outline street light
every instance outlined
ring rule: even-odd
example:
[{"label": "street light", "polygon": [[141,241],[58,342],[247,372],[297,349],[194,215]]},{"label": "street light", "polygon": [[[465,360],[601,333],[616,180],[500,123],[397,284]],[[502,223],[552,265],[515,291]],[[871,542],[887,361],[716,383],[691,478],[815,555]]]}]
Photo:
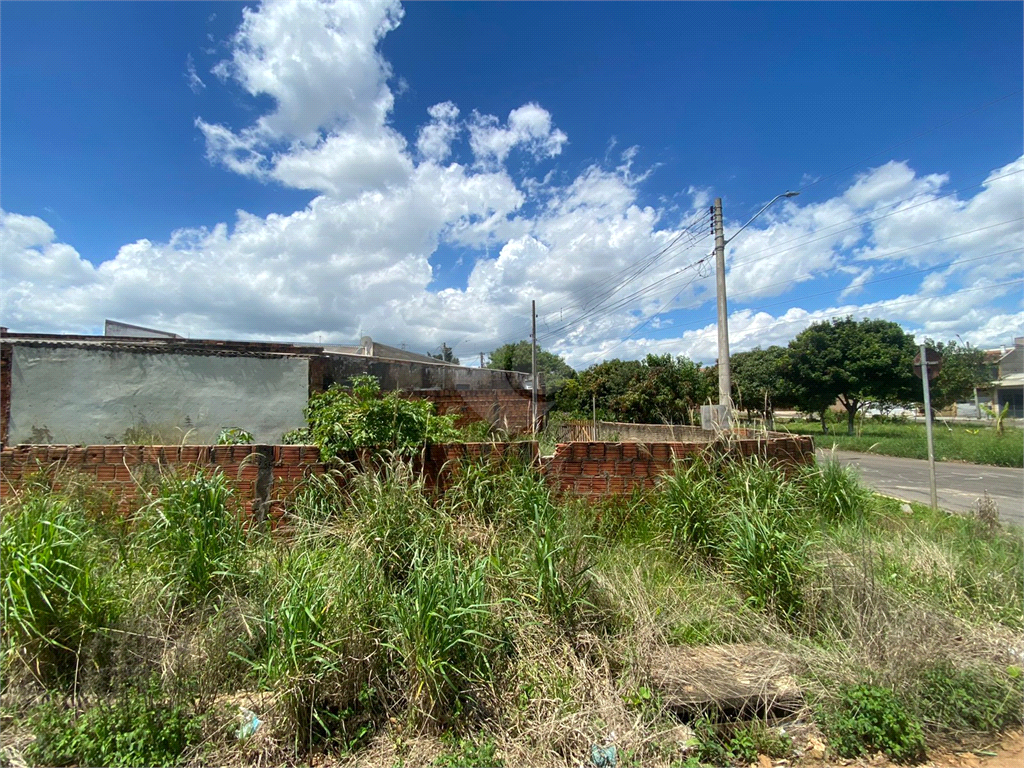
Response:
[{"label": "street light", "polygon": [[755,214],[731,237],[726,239],[724,235],[721,198],[716,198],[714,206],[714,224],[716,239],[715,243],[718,321],[719,385],[719,404],[724,412],[720,414],[719,423],[725,426],[729,425],[732,410],[728,331],[728,321],[725,273],[725,245],[733,240],[751,223],[780,198],[793,198],[801,193],[793,191],[787,191],[775,197]]}]

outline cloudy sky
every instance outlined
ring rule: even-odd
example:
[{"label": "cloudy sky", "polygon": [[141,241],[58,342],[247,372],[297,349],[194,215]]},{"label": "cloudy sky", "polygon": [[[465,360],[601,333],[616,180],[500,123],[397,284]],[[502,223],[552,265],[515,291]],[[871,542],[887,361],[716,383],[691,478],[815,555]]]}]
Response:
[{"label": "cloudy sky", "polygon": [[781,191],[800,190],[801,196],[777,202],[727,246],[732,350],[786,342],[814,321],[844,315],[892,319],[917,335],[998,347],[1024,332],[1024,131],[1022,127],[1022,7],[1019,3],[805,4],[577,4],[337,2],[290,0],[278,3],[5,3],[0,19],[0,267],[0,322],[14,331],[98,333],[106,317],[198,337],[351,343],[363,335],[425,353],[447,342],[466,363],[505,342],[528,338],[531,300],[537,301],[539,342],[580,368],[607,358],[670,352],[710,363],[716,358],[716,317],[709,205],[722,197],[728,237]]}]

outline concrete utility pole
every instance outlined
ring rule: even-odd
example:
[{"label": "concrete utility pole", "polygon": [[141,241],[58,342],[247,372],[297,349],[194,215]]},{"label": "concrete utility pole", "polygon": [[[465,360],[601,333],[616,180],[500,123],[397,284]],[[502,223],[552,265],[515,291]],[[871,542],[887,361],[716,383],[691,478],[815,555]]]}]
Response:
[{"label": "concrete utility pole", "polygon": [[480,357],[480,368],[484,368],[484,354],[485,353],[481,352],[479,353]]},{"label": "concrete utility pole", "polygon": [[537,360],[536,308],[536,302],[531,301],[532,325],[532,388],[531,407],[532,433],[536,435],[538,399],[537,395],[538,383]]},{"label": "concrete utility pole", "polygon": [[731,379],[728,336],[725,261],[725,243],[721,198],[715,198],[713,212],[713,224],[715,237],[717,304],[719,403],[725,413],[720,413],[720,425],[726,428],[730,425],[732,408],[731,393]]},{"label": "concrete utility pole", "polygon": [[731,382],[728,330],[728,315],[726,293],[725,260],[725,245],[732,240],[760,215],[779,199],[795,197],[800,193],[789,191],[776,196],[757,212],[730,238],[726,239],[724,235],[722,204],[721,198],[716,198],[713,208],[713,222],[715,237],[716,275],[718,319],[718,335],[719,403],[721,411],[719,424],[721,428],[730,428],[732,415]]},{"label": "concrete utility pole", "polygon": [[923,386],[925,418],[926,426],[927,452],[929,465],[930,495],[931,506],[933,510],[938,510],[936,475],[933,442],[932,416],[930,398],[929,365],[935,366],[935,362],[928,362],[926,346],[923,342],[920,346],[920,352]]}]

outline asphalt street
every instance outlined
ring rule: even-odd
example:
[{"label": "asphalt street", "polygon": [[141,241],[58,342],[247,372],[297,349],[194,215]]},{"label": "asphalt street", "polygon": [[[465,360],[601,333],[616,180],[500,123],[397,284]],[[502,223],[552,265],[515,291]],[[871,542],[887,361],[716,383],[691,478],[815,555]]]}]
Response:
[{"label": "asphalt street", "polygon": [[[1024,469],[946,462],[936,462],[936,479],[939,507],[950,511],[961,512],[972,510],[985,491],[997,502],[1001,519],[1024,526]],[[818,450],[819,460],[826,460],[833,456],[843,464],[855,467],[865,484],[884,494],[913,502],[930,503],[928,462],[924,460],[890,457],[864,453]]]}]

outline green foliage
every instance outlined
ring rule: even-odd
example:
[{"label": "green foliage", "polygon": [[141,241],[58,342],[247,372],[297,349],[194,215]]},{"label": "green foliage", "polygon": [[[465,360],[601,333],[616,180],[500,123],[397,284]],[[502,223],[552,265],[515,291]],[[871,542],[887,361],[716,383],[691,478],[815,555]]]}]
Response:
[{"label": "green foliage", "polygon": [[31,725],[36,737],[26,750],[26,757],[35,765],[133,766],[171,766],[184,764],[184,750],[198,743],[202,732],[204,718],[164,699],[158,683],[154,683],[141,690],[130,688],[111,702],[97,702],[80,714],[52,703],[39,707],[32,717]]},{"label": "green foliage", "polygon": [[789,345],[785,376],[794,389],[794,400],[804,412],[820,412],[839,400],[847,410],[849,434],[853,434],[855,416],[862,406],[869,401],[904,402],[916,399],[917,383],[912,371],[912,363],[916,349],[913,338],[896,323],[880,320],[856,321],[851,317],[813,325],[799,334]]},{"label": "green foliage", "polygon": [[308,428],[298,428],[285,432],[282,436],[281,443],[285,445],[309,445],[313,444],[313,438]]},{"label": "green foliage", "polygon": [[210,477],[199,471],[190,476],[170,476],[163,479],[158,494],[141,512],[144,525],[139,537],[148,547],[158,573],[176,592],[189,600],[198,601],[236,581],[244,566],[246,535],[240,516],[231,504],[233,493],[224,475],[218,471]]},{"label": "green foliage", "polygon": [[249,432],[243,429],[235,427],[228,427],[220,430],[217,439],[217,445],[241,445],[252,444],[254,441],[254,436]]},{"label": "green foliage", "polygon": [[449,442],[458,440],[461,434],[454,428],[455,415],[437,416],[433,404],[425,400],[409,400],[402,398],[395,392],[381,393],[379,384],[373,376],[357,376],[352,379],[351,393],[334,384],[324,392],[312,395],[308,403],[305,412],[311,438],[320,449],[322,458],[331,458],[341,453],[363,447],[390,451],[405,455],[413,455],[426,442]]},{"label": "green foliage", "polygon": [[787,350],[778,346],[772,346],[766,349],[756,348],[752,350],[735,354],[730,357],[731,379],[733,387],[733,396],[736,407],[757,414],[769,422],[770,429],[775,408],[793,405],[794,397],[791,384],[784,375],[787,358]]},{"label": "green foliage", "polygon": [[437,354],[428,353],[428,356],[441,361],[452,364],[457,365],[460,363],[459,358],[454,355],[453,349],[443,342],[442,343],[440,349],[442,350]]},{"label": "green foliage", "polygon": [[18,504],[4,507],[0,529],[0,603],[2,607],[4,655],[23,643],[37,650],[46,647],[77,655],[77,649],[85,639],[108,621],[113,606],[109,582],[99,556],[94,529],[86,518],[83,508],[73,497],[51,490],[43,481],[29,482]]},{"label": "green foliage", "polygon": [[497,755],[497,746],[493,738],[482,738],[476,739],[456,738],[447,734],[441,738],[448,749],[433,761],[431,765],[437,768],[500,768],[505,764]]},{"label": "green foliage", "polygon": [[937,411],[948,407],[959,401],[966,400],[972,396],[975,387],[987,385],[990,380],[996,377],[986,364],[984,351],[968,344],[951,341],[945,344],[927,339],[927,346],[940,352],[942,357],[942,366],[937,377],[929,383],[931,407]]},{"label": "green foliage", "polygon": [[941,660],[924,669],[919,675],[919,686],[915,700],[915,707],[922,720],[929,728],[940,731],[959,732],[967,731],[993,733],[1019,724],[1024,703],[1024,693],[1019,677],[1015,680],[999,668],[991,667],[987,668],[979,667],[958,668],[947,660]]},{"label": "green foliage", "polygon": [[841,757],[852,758],[881,751],[898,763],[914,763],[924,758],[924,739],[921,723],[891,689],[869,684],[860,684],[843,689],[836,706],[818,711],[821,723],[833,748]]},{"label": "green foliage", "polygon": [[[487,367],[491,369],[532,373],[532,344],[525,340],[512,344],[505,344],[490,353]],[[557,391],[568,381],[575,377],[576,373],[561,357],[537,347],[537,371],[542,374],[542,386],[549,392]]]},{"label": "green foliage", "polygon": [[648,355],[644,361],[611,360],[593,366],[580,374],[556,394],[556,407],[560,410],[590,417],[592,412],[592,397],[596,397],[597,414],[599,418],[622,422],[692,424],[694,412],[717,391],[712,369],[704,368],[682,356],[673,359],[670,355]]}]

